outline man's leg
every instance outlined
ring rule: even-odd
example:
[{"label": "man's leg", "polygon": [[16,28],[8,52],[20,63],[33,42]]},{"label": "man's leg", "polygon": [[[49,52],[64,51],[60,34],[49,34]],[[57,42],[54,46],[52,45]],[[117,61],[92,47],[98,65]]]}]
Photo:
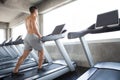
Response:
[{"label": "man's leg", "polygon": [[38,51],[39,61],[38,68],[41,69],[42,67],[43,60],[44,54],[43,48],[42,50]]},{"label": "man's leg", "polygon": [[19,59],[14,70],[13,69],[13,73],[18,73],[18,70],[20,66],[25,59],[28,55],[30,51],[31,50],[24,50],[24,53],[23,54]]}]

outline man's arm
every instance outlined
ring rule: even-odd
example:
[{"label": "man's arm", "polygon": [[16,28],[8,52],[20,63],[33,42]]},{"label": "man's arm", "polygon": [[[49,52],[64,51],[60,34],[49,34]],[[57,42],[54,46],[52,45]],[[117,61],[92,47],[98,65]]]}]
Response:
[{"label": "man's arm", "polygon": [[33,21],[33,28],[36,35],[38,35],[39,39],[40,38],[43,36],[39,33],[38,26],[36,20],[36,18],[34,18]]}]

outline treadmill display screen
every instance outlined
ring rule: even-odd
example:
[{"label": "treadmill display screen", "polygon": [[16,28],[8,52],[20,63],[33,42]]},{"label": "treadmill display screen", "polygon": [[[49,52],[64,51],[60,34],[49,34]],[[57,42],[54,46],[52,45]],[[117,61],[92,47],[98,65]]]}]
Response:
[{"label": "treadmill display screen", "polygon": [[108,27],[113,27],[119,25],[119,19],[118,14],[118,10],[113,10],[115,11],[106,12],[108,13],[99,14],[97,17],[96,25],[95,28],[99,28]]},{"label": "treadmill display screen", "polygon": [[53,34],[60,34],[63,29],[65,25],[66,24],[64,24],[56,26],[52,33]]}]

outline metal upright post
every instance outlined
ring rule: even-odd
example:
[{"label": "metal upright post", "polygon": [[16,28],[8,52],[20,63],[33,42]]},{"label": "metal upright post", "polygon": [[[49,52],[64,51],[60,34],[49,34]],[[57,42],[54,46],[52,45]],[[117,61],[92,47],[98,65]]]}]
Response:
[{"label": "metal upright post", "polygon": [[44,45],[45,44],[40,41],[44,51],[44,55],[45,57],[49,63],[52,63],[53,61],[49,54]]},{"label": "metal upright post", "polygon": [[64,47],[64,45],[59,41],[61,40],[55,40],[55,42],[58,48],[65,60],[65,61],[72,72],[73,71],[75,70],[75,68],[68,54],[67,53],[67,52]]},{"label": "metal upright post", "polygon": [[37,62],[37,65],[39,63],[38,58],[38,57],[35,50],[33,50],[30,52],[30,56]]},{"label": "metal upright post", "polygon": [[92,57],[88,44],[85,40],[84,37],[79,37],[80,40],[84,50],[88,61],[90,66],[93,67],[94,65],[93,57]]}]

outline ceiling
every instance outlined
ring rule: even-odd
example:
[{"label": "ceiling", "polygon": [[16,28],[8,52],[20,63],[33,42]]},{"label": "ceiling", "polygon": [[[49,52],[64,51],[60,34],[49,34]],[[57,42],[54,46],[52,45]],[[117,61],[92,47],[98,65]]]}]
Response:
[{"label": "ceiling", "polygon": [[47,1],[45,0],[0,0],[0,22],[7,23],[8,23],[14,19],[18,16],[22,14],[23,13],[29,13],[28,8],[29,10],[29,7],[33,5],[37,5],[44,1]]},{"label": "ceiling", "polygon": [[62,6],[67,4],[73,1],[77,1],[75,0],[0,0],[0,28],[5,28],[2,26],[1,25],[5,24],[7,28],[8,27],[11,28],[18,24],[22,21],[23,21],[25,17],[29,14],[29,7],[34,5],[38,7],[39,13],[40,14],[44,14],[50,11]]}]

